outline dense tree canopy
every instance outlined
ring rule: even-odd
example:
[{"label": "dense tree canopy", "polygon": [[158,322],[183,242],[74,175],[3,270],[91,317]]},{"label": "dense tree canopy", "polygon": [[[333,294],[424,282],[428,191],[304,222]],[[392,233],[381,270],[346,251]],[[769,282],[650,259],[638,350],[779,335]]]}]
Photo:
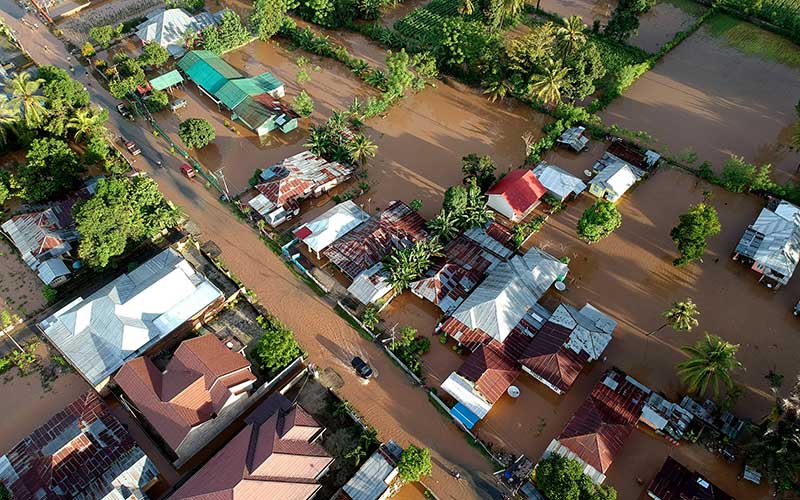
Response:
[{"label": "dense tree canopy", "polygon": [[214,128],[207,120],[200,118],[190,118],[183,121],[179,126],[179,136],[184,144],[189,148],[194,149],[199,149],[205,146],[214,140],[216,136]]},{"label": "dense tree canopy", "polygon": [[594,243],[609,235],[616,229],[621,226],[622,221],[621,216],[617,208],[613,203],[606,200],[599,200],[585,210],[577,226],[579,236],[588,243]]},{"label": "dense tree canopy", "polygon": [[260,362],[260,367],[268,372],[271,377],[287,366],[295,359],[302,354],[301,350],[291,331],[276,318],[271,316],[265,317],[259,316],[257,320],[263,331],[263,335],[259,338],[256,348],[256,354]]},{"label": "dense tree canopy", "polygon": [[218,24],[207,27],[203,30],[201,38],[202,48],[213,52],[220,55],[242,45],[252,38],[248,29],[243,24],[239,15],[231,10],[225,10]]},{"label": "dense tree canopy", "polygon": [[532,474],[535,480],[537,488],[541,491],[547,500],[616,500],[616,492],[612,487],[594,484],[589,477],[584,474],[581,466],[577,461],[566,458],[554,453],[539,462]]},{"label": "dense tree canopy", "polygon": [[673,265],[680,266],[702,258],[707,246],[706,238],[720,233],[721,228],[715,208],[705,203],[700,203],[690,208],[688,212],[680,216],[678,225],[672,229],[670,234],[678,249],[680,256],[673,261]]},{"label": "dense tree canopy", "polygon": [[483,192],[487,191],[494,183],[496,179],[495,174],[496,166],[490,155],[479,156],[473,153],[462,158],[462,171],[466,179],[474,178],[477,184]]},{"label": "dense tree canopy", "polygon": [[76,153],[62,140],[51,138],[41,138],[33,140],[26,155],[26,164],[20,167],[16,177],[20,184],[23,198],[31,201],[38,202],[46,200],[75,188],[84,169]]},{"label": "dense tree canopy", "polygon": [[111,258],[122,254],[128,245],[156,235],[164,229],[175,226],[180,218],[180,212],[165,200],[154,180],[145,177],[100,179],[96,193],[91,199],[77,203],[73,212],[80,238],[78,255],[84,263],[92,267],[101,268],[107,266]]},{"label": "dense tree canopy", "polygon": [[80,82],[73,80],[66,70],[54,66],[47,65],[39,67],[39,77],[43,80],[42,93],[47,99],[46,107],[48,116],[43,127],[47,132],[57,136],[65,135],[68,122],[76,110],[88,106],[89,100],[89,93]]},{"label": "dense tree canopy", "polygon": [[286,13],[297,6],[296,0],[254,0],[253,7],[248,22],[252,30],[260,40],[265,41],[273,37],[280,29],[287,18]]},{"label": "dense tree canopy", "polygon": [[423,476],[430,475],[432,468],[430,452],[427,448],[420,448],[410,443],[402,453],[401,458],[398,464],[398,474],[400,478],[407,482],[412,482],[419,481]]},{"label": "dense tree canopy", "polygon": [[158,43],[153,42],[145,43],[142,49],[142,53],[139,57],[138,60],[141,64],[149,66],[161,66],[169,60],[170,55],[168,51]]}]

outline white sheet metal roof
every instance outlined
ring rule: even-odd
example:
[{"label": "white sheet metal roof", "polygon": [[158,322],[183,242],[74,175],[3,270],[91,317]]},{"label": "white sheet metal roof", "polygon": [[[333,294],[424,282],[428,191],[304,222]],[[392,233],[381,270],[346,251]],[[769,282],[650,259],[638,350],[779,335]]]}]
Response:
[{"label": "white sheet metal roof", "polygon": [[383,267],[382,263],[378,263],[367,270],[362,272],[354,279],[352,284],[347,289],[349,293],[363,304],[366,305],[377,301],[388,294],[393,289],[387,278],[386,273],[383,272]]},{"label": "white sheet metal roof", "polygon": [[487,401],[484,397],[480,395],[471,383],[453,371],[448,378],[442,383],[441,388],[469,409],[475,415],[481,419],[485,417],[492,408],[492,404]]},{"label": "white sheet metal roof", "polygon": [[598,310],[588,302],[580,311],[568,304],[560,304],[548,320],[572,330],[569,339],[564,346],[576,353],[586,352],[590,361],[598,359],[611,341],[613,331],[616,327],[617,322]]},{"label": "white sheet metal roof", "polygon": [[96,385],[115,372],[125,361],[140,354],[224,295],[206,277],[199,273],[175,250],[167,249],[129,273],[120,276],[96,292],[85,298],[80,297],[39,324],[45,335],[90,382]]},{"label": "white sheet metal roof", "polygon": [[765,268],[766,273],[777,278],[771,271],[779,272],[784,278],[781,282],[786,283],[793,273],[800,259],[800,208],[786,201],[781,200],[773,211],[769,207],[763,208],[755,222],[745,232],[737,247],[736,252],[751,258]]},{"label": "white sheet metal roof", "polygon": [[499,265],[489,275],[467,298],[458,308],[452,316],[470,329],[479,329],[499,342],[503,342],[508,335],[528,311],[559,277],[566,276],[569,267],[549,254],[533,246],[524,256],[515,256],[510,260]]},{"label": "white sheet metal roof", "polygon": [[263,194],[259,194],[247,202],[249,206],[260,215],[265,218],[272,212],[277,208],[275,204],[264,195]]},{"label": "white sheet metal roof", "polygon": [[600,170],[598,174],[588,182],[591,184],[600,184],[604,189],[608,189],[620,196],[626,192],[630,187],[641,179],[645,174],[642,170],[609,153],[605,153],[602,158],[598,163],[601,167],[595,166],[595,170]]},{"label": "white sheet metal roof", "polygon": [[369,215],[349,199],[335,206],[317,218],[295,230],[295,234],[302,234],[304,228],[311,232],[308,236],[300,237],[300,240],[316,252],[320,252],[363,222],[369,219]]},{"label": "white sheet metal roof", "polygon": [[37,269],[37,273],[42,282],[48,285],[52,284],[57,278],[69,275],[70,271],[62,260],[57,258],[53,258],[45,261],[40,264]]},{"label": "white sheet metal roof", "polygon": [[376,500],[382,497],[388,488],[390,482],[393,480],[397,473],[396,467],[385,458],[378,449],[363,465],[362,465],[356,473],[342,488],[351,500]]},{"label": "white sheet metal roof", "polygon": [[533,170],[533,172],[543,186],[552,194],[562,200],[573,194],[578,195],[585,190],[587,186],[582,180],[554,165],[544,162],[540,162]]},{"label": "white sheet metal roof", "polygon": [[198,32],[217,22],[216,16],[207,12],[202,12],[195,16],[190,15],[182,9],[175,8],[157,11],[149,16],[147,20],[140,24],[137,28],[137,37],[144,42],[152,42],[157,43],[166,49],[174,56],[182,55],[186,50],[183,44],[184,35],[189,31]]}]

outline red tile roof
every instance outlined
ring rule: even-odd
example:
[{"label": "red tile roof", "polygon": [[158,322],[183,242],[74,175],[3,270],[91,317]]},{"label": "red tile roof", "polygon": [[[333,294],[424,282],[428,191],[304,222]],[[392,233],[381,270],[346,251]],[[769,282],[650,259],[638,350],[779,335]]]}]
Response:
[{"label": "red tile roof", "polygon": [[545,194],[548,193],[546,189],[536,177],[530,169],[519,169],[510,172],[487,191],[487,195],[499,195],[505,198],[516,214],[520,215],[523,214]]},{"label": "red tile roof", "polygon": [[333,460],[322,447],[313,442],[323,430],[302,408],[293,404],[280,394],[274,394],[262,403],[246,420],[247,426],[172,495],[170,499],[220,500],[224,499],[249,500],[279,499],[284,500],[308,500],[320,489],[316,481]]},{"label": "red tile roof", "polygon": [[426,221],[402,201],[395,201],[390,203],[389,207],[381,213],[372,217],[326,248],[323,253],[339,268],[352,279],[362,272],[368,269],[395,250],[409,245],[419,240],[427,238],[427,233],[424,228]]},{"label": "red tile roof", "polygon": [[530,341],[522,354],[518,359],[522,365],[551,384],[562,392],[566,392],[575,381],[587,362],[586,358],[563,346],[569,339],[572,330],[554,323],[546,322],[541,329]]},{"label": "red tile roof", "polygon": [[38,494],[44,494],[46,498],[102,498],[114,489],[111,482],[130,467],[132,463],[144,455],[123,426],[114,416],[95,391],[90,391],[59,412],[12,448],[5,456],[19,479],[5,484],[15,500],[31,500],[41,498]]},{"label": "red tile roof", "polygon": [[474,383],[476,388],[489,402],[494,403],[502,396],[520,373],[517,363],[507,357],[493,344],[480,347],[470,355],[457,371],[458,374]]},{"label": "red tile roof", "polygon": [[691,471],[671,457],[668,457],[662,467],[650,483],[647,491],[662,500],[735,500],[734,498],[696,472]]},{"label": "red tile roof", "polygon": [[621,371],[612,368],[603,376],[603,380],[596,385],[591,394],[578,409],[557,438],[560,444],[574,452],[582,461],[603,473],[607,471],[635,426],[645,400],[646,393],[636,385],[627,380]]},{"label": "red tile roof", "polygon": [[162,374],[148,358],[141,357],[128,361],[120,370],[115,379],[129,401],[133,403],[170,447],[175,451],[192,428],[213,418],[234,394],[232,390],[238,385],[256,380],[250,369],[250,364],[244,356],[228,349],[213,335],[205,335],[182,342]]}]

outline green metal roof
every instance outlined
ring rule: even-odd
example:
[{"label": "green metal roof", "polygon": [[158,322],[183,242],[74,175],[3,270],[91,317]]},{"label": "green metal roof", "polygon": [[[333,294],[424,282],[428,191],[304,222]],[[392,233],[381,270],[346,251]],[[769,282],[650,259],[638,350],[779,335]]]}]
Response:
[{"label": "green metal roof", "polygon": [[243,101],[248,95],[237,83],[241,81],[241,80],[231,80],[224,84],[218,91],[213,94],[220,101],[229,109],[233,109]]},{"label": "green metal roof", "polygon": [[198,51],[189,51],[178,63],[178,67],[184,71],[189,77],[193,81],[198,85],[211,94],[215,94],[229,80],[243,77],[239,72],[218,56],[212,52],[203,50]]},{"label": "green metal roof", "polygon": [[248,95],[232,110],[242,122],[252,129],[256,130],[268,121],[273,119],[275,115],[271,110]]},{"label": "green metal roof", "polygon": [[283,82],[269,72],[265,72],[257,76],[249,78],[245,78],[238,81],[242,89],[252,96],[264,93],[269,93],[283,86]]},{"label": "green metal roof", "polygon": [[163,90],[171,87],[183,82],[184,80],[183,78],[177,70],[173,70],[169,72],[152,79],[149,82],[152,88],[156,90]]}]

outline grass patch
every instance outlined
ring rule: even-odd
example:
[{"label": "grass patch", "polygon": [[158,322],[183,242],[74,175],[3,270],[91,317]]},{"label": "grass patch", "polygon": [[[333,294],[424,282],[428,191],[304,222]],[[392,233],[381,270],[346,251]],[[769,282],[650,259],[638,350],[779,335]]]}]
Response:
[{"label": "grass patch", "polygon": [[699,17],[709,9],[705,6],[692,0],[661,0],[662,4],[663,3],[669,4],[694,17]]},{"label": "grass patch", "polygon": [[724,14],[718,14],[710,17],[705,24],[711,35],[724,41],[728,45],[746,54],[758,56],[766,60],[780,63],[795,68],[800,68],[800,48],[790,40]]},{"label": "grass patch", "polygon": [[371,342],[374,341],[373,337],[356,322],[350,314],[337,304],[334,308],[334,311],[348,323],[354,329],[358,332],[360,336],[367,340]]}]

